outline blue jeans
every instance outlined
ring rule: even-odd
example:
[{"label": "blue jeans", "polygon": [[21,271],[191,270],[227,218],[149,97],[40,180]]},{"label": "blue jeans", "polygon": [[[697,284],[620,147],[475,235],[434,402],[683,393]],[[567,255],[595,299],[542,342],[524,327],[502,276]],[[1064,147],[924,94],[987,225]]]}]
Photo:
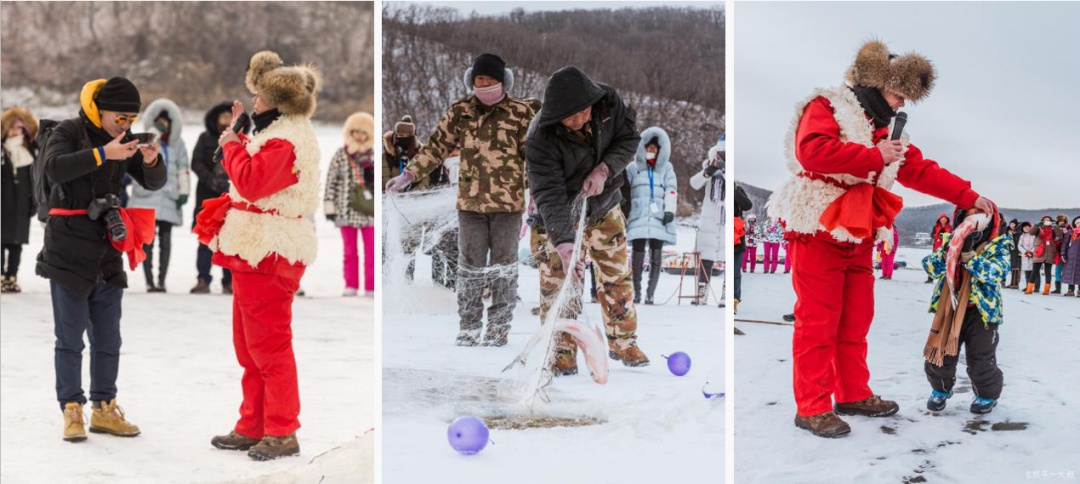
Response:
[{"label": "blue jeans", "polygon": [[[213,278],[211,274],[213,251],[207,246],[203,244],[199,244],[197,255],[197,261],[198,279],[210,284]],[[231,271],[222,267],[222,282],[223,286],[231,286],[232,282]]]},{"label": "blue jeans", "polygon": [[85,404],[87,400],[83,391],[81,381],[82,370],[83,334],[87,334],[90,344],[90,401],[109,401],[115,398],[121,340],[120,331],[121,307],[123,289],[100,282],[95,285],[88,297],[81,297],[74,292],[53,281],[51,287],[55,337],[55,364],[57,398],[62,410],[66,403],[75,402]]}]

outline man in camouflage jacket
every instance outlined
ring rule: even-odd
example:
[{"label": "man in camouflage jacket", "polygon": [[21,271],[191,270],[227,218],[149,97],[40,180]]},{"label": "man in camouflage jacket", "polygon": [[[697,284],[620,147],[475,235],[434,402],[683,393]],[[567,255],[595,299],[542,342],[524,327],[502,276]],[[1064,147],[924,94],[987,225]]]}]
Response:
[{"label": "man in camouflage jacket", "polygon": [[[636,331],[637,319],[626,249],[625,218],[620,208],[623,173],[633,158],[640,140],[636,127],[636,114],[610,86],[596,83],[576,67],[570,66],[561,69],[552,75],[545,90],[543,107],[529,129],[526,145],[529,183],[548,237],[545,247],[548,265],[541,275],[541,321],[545,317],[570,267],[580,277],[583,273],[583,262],[570,260],[575,241],[575,218],[572,213],[575,199],[585,196],[586,224],[581,244],[593,262],[593,269],[603,287],[601,304],[611,357],[629,366],[644,366],[650,362],[637,345]],[[560,333],[553,370],[556,375],[576,374],[576,349],[572,340]]]},{"label": "man in camouflage jacket", "polygon": [[453,103],[424,147],[406,166],[405,172],[388,183],[387,190],[392,193],[402,190],[440,166],[456,146],[460,146],[457,207],[459,218],[458,300],[461,331],[457,339],[458,346],[474,346],[480,343],[480,334],[483,327],[483,290],[490,285],[492,302],[488,310],[488,325],[482,344],[493,346],[505,346],[517,294],[517,245],[525,203],[524,147],[526,132],[535,112],[528,103],[511,98],[506,94],[513,85],[513,75],[500,57],[485,53],[475,59],[472,68],[466,71],[465,80],[473,95]]}]

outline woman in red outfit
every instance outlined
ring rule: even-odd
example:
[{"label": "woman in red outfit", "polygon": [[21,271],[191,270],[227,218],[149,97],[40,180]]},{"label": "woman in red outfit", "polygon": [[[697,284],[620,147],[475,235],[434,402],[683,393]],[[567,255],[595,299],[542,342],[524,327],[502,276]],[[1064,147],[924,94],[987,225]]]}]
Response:
[{"label": "woman in red outfit", "polygon": [[[933,244],[933,251],[938,250],[942,244],[944,235],[952,232],[949,216],[947,214],[941,213],[932,230]],[[932,277],[928,276],[925,283],[929,284],[933,282]]]},{"label": "woman in red outfit", "polygon": [[929,61],[915,53],[895,57],[882,42],[870,41],[862,47],[847,74],[847,84],[834,88],[817,90],[801,104],[788,134],[787,167],[795,175],[772,196],[768,215],[785,220],[793,263],[793,284],[797,297],[793,343],[794,391],[797,406],[796,425],[822,437],[837,437],[848,434],[851,428],[836,415],[888,416],[899,410],[897,404],[874,395],[869,386],[866,338],[874,313],[872,256],[875,241],[892,239],[893,220],[902,207],[902,199],[889,191],[895,182],[966,208],[977,206],[990,213],[993,204],[977,194],[967,182],[929,160],[903,135],[899,141],[888,140],[891,120],[908,99],[916,102],[930,93],[935,73]]},{"label": "woman in red outfit", "polygon": [[[316,107],[316,97],[321,81],[318,72],[307,66],[285,67],[278,54],[266,51],[253,55],[246,76],[247,87],[254,95],[253,136],[238,135],[230,129],[224,130],[218,142],[224,152],[223,166],[233,185],[228,195],[205,202],[196,227],[200,240],[214,251],[213,263],[233,272],[233,340],[238,362],[244,369],[242,380],[243,396],[239,420],[232,433],[212,438],[212,445],[221,449],[248,450],[248,455],[255,460],[267,460],[300,452],[295,432],[299,427],[298,415],[300,408],[295,360],[292,348],[291,306],[305,268],[316,258],[316,239],[312,225],[304,219],[313,215],[319,202],[319,149],[310,118]],[[233,122],[243,111],[243,105],[237,100],[232,108]]]}]

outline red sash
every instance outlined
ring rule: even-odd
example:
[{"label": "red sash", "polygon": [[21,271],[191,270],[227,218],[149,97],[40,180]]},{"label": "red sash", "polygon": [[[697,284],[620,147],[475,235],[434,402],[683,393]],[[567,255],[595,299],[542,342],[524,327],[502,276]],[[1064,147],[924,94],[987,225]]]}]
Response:
[{"label": "red sash", "polygon": [[860,239],[873,238],[875,230],[880,227],[893,227],[896,215],[903,209],[903,201],[901,197],[882,187],[869,183],[847,184],[831,178],[804,171],[800,176],[825,182],[846,190],[846,192],[829,205],[818,219],[828,233],[839,227],[843,227],[854,237]]},{"label": "red sash", "polygon": [[[122,241],[114,240],[109,236],[110,241],[114,248],[128,256],[130,271],[134,269],[147,258],[143,247],[153,241],[155,233],[155,210],[147,208],[121,208],[117,209],[120,216],[128,232],[128,236]],[[66,216],[87,215],[88,211],[84,209],[72,209],[52,208],[48,214],[52,216]]]}]

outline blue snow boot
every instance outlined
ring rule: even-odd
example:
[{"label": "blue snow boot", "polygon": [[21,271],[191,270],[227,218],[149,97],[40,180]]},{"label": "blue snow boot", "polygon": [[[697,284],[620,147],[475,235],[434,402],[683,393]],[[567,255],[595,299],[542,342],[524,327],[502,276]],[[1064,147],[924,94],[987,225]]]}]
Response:
[{"label": "blue snow boot", "polygon": [[970,411],[975,414],[986,414],[990,413],[997,403],[997,399],[991,399],[976,397],[971,404]]},{"label": "blue snow boot", "polygon": [[937,390],[933,390],[932,393],[927,402],[927,406],[928,410],[936,412],[944,410],[947,404],[947,399],[951,397],[950,393],[941,392]]}]

